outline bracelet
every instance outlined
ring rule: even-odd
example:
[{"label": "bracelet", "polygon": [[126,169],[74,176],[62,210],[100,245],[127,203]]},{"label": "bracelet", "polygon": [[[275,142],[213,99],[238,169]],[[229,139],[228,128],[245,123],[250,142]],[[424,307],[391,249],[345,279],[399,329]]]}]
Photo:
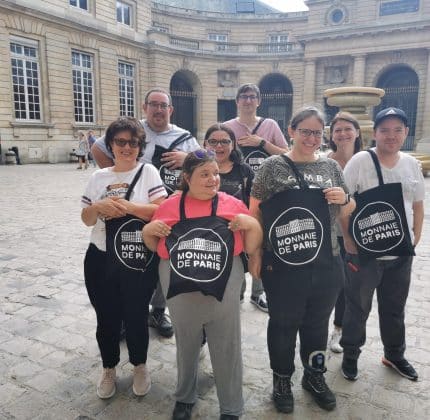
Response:
[{"label": "bracelet", "polygon": [[350,203],[350,201],[351,197],[349,193],[346,193],[345,200],[346,201],[342,204],[340,205],[343,206],[344,206]]},{"label": "bracelet", "polygon": [[266,144],[266,140],[262,139],[259,144],[259,148],[264,150],[265,144]]}]

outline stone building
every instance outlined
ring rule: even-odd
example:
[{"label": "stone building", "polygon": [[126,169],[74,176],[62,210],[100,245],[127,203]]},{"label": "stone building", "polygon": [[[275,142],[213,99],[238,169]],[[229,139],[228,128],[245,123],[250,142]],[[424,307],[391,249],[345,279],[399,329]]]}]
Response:
[{"label": "stone building", "polygon": [[276,119],[285,131],[293,111],[304,104],[315,103],[325,107],[329,117],[335,110],[324,104],[323,91],[328,88],[353,85],[382,87],[387,91],[381,106],[392,105],[405,108],[411,121],[411,132],[405,148],[430,151],[430,0],[307,0],[308,12],[281,13],[258,1],[220,0],[1,0],[0,5],[0,135],[3,156],[8,147],[18,146],[23,162],[66,161],[77,142],[77,131],[93,129],[98,136],[117,115],[142,116],[141,105],[145,91],[157,85],[171,90],[175,107],[173,122],[191,130],[199,139],[212,122],[235,116],[235,91],[241,83],[256,82],[264,95],[259,114]]}]

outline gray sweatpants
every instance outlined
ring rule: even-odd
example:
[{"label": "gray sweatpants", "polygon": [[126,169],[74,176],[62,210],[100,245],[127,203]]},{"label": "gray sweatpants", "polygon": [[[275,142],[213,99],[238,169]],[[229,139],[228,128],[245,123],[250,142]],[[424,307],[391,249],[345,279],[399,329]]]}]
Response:
[{"label": "gray sweatpants", "polygon": [[[203,336],[203,329],[205,331],[215,379],[221,414],[227,414],[239,416],[243,413],[241,337],[239,296],[244,274],[243,267],[240,257],[234,257],[232,269],[222,301],[217,301],[213,296],[206,296],[199,292],[193,292],[181,294],[167,300],[167,304],[176,336],[178,381],[177,388],[175,393],[177,401],[187,403],[194,403],[197,399],[197,379],[200,348]],[[164,295],[166,296],[170,280],[170,266],[168,260],[161,260],[159,267],[160,280]]]}]

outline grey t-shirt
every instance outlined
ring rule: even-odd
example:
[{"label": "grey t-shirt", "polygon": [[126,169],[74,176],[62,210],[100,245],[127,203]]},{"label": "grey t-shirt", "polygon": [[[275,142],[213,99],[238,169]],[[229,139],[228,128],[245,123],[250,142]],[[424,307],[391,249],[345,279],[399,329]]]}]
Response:
[{"label": "grey t-shirt", "polygon": [[[187,132],[187,131],[173,124],[169,124],[169,129],[163,132],[156,132],[151,129],[145,120],[141,120],[141,124],[143,125],[146,135],[146,145],[143,156],[139,159],[142,163],[151,163],[155,148],[155,144],[167,148],[181,135]],[[194,137],[178,145],[177,149],[186,152],[190,152],[199,149],[200,145]],[[101,136],[94,144],[107,156],[113,160],[113,154],[106,148],[105,141],[105,136]]]},{"label": "grey t-shirt", "polygon": [[[277,155],[266,159],[255,176],[251,192],[251,196],[261,201],[267,200],[277,193],[289,189],[298,189],[299,185],[292,169],[285,161],[282,157]],[[338,163],[332,159],[321,156],[315,162],[296,162],[296,166],[311,188],[319,188],[342,187],[346,193],[348,190],[343,175],[342,170]],[[331,237],[332,247],[334,255],[339,255],[339,246],[337,241],[336,222],[336,218],[339,212],[339,205],[329,204],[329,208],[331,228]]]}]

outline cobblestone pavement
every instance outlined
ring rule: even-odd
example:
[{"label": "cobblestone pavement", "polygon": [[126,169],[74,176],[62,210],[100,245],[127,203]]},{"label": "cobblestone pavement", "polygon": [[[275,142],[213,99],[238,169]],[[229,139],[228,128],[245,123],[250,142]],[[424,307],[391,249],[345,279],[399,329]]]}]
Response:
[{"label": "cobblestone pavement", "polygon": [[[80,221],[80,197],[91,171],[77,171],[74,164],[49,165],[0,166],[0,419],[170,419],[174,401],[173,395],[176,378],[174,339],[162,339],[151,333],[148,364],[151,372],[153,385],[148,396],[137,398],[131,393],[132,368],[127,360],[125,344],[122,349],[117,394],[106,402],[96,396],[95,389],[100,370],[100,362],[95,337],[95,314],[89,303],[83,280],[83,256],[87,246],[89,231]],[[375,303],[367,328],[368,340],[359,362],[360,378],[356,383],[346,382],[340,373],[341,355],[329,354],[327,381],[337,395],[338,408],[330,413],[323,412],[300,387],[301,371],[299,367],[293,377],[296,404],[294,415],[278,415],[271,402],[271,374],[266,346],[266,315],[249,303],[249,290],[242,308],[244,371],[245,419],[279,419],[283,418],[306,419],[426,419],[430,418],[430,249],[430,178],[426,178],[426,218],[422,242],[417,251],[406,318],[408,350],[407,356],[420,373],[420,382],[414,383],[400,377],[381,364],[381,344],[379,336]],[[193,419],[218,419],[218,406],[209,358],[202,361],[199,387],[200,398],[193,412]]]}]

